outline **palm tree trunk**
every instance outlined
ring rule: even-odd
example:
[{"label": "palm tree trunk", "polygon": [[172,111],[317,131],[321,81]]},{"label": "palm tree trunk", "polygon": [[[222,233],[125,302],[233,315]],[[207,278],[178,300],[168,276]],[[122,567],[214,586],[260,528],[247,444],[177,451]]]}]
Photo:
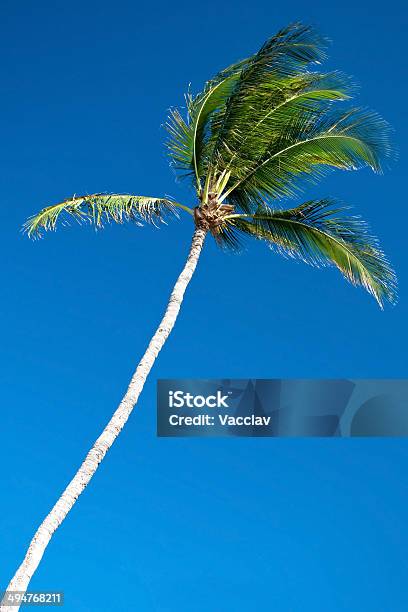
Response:
[{"label": "palm tree trunk", "polygon": [[[180,309],[184,294],[194,272],[205,240],[206,230],[201,227],[196,227],[185,266],[177,280],[170,297],[166,311],[151,341],[132,378],[127,391],[111,419],[91,449],[74,477],[48,515],[37,530],[29,546],[25,558],[7,587],[7,591],[15,591],[26,592],[29,583],[39,564],[49,542],[53,534],[64,520],[73,506],[92,478],[105,455],[121,431],[129,417],[138,399],[148,375],[158,355],[170,333],[176,321]],[[0,605],[0,612],[16,612],[20,606]]]}]

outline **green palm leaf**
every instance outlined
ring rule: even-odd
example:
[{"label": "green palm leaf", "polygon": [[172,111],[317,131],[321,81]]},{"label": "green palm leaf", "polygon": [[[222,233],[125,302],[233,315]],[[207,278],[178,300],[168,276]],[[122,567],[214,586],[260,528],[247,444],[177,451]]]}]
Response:
[{"label": "green palm leaf", "polygon": [[193,97],[190,93],[185,96],[187,105],[187,120],[185,121],[177,109],[171,109],[166,126],[169,136],[167,146],[172,162],[175,167],[195,176],[198,191],[200,190],[203,171],[202,164],[202,156],[206,141],[206,133],[210,116],[214,113],[220,113],[235,85],[243,68],[248,60],[242,60],[223,70],[205,84],[203,91]]},{"label": "green palm leaf", "polygon": [[[254,91],[269,75],[274,74],[275,78],[294,77],[306,66],[323,58],[325,44],[320,36],[310,28],[299,24],[295,24],[283,30],[266,42],[257,54],[239,62],[222,71],[206,84],[204,90],[195,97],[187,96],[187,121],[183,118],[178,110],[172,110],[166,126],[170,136],[167,145],[173,162],[176,167],[195,175],[197,190],[201,190],[208,171],[216,178],[215,163],[211,172],[210,159],[219,155],[217,145],[224,137],[224,133],[235,131],[235,107],[248,91]],[[217,174],[222,174],[222,168]]]},{"label": "green palm leaf", "polygon": [[213,112],[218,111],[230,94],[239,76],[238,71],[229,75],[209,82],[203,92],[193,99],[189,99],[188,112],[189,123],[185,123],[178,110],[172,110],[167,125],[170,138],[167,144],[176,166],[191,172],[194,172],[198,191],[201,189],[201,179],[203,174],[202,157],[205,146],[205,130],[209,117]]},{"label": "green palm leaf", "polygon": [[318,120],[323,108],[328,109],[332,101],[349,99],[350,85],[347,78],[336,73],[330,74],[307,73],[292,79],[281,79],[275,78],[261,89],[253,94],[248,102],[248,109],[235,129],[228,142],[228,148],[235,151],[231,159],[225,161],[229,167],[233,167],[234,160],[247,159],[258,159],[262,153],[271,148],[272,142],[278,140],[291,123],[298,120],[305,112],[309,118],[314,115]]},{"label": "green palm leaf", "polygon": [[203,91],[194,97],[188,96],[187,121],[177,111],[173,111],[168,125],[170,136],[169,147],[175,164],[194,176],[200,200],[206,202],[208,193],[216,193],[220,202],[226,200],[244,212],[252,212],[265,197],[274,198],[294,196],[301,187],[300,178],[307,178],[315,182],[331,168],[353,170],[367,166],[378,172],[384,159],[391,153],[388,125],[375,113],[359,109],[340,112],[333,107],[334,102],[348,100],[353,89],[350,80],[339,72],[326,73],[311,72],[310,67],[321,62],[325,58],[326,41],[311,28],[294,23],[267,41],[259,52],[221,72],[207,83]]},{"label": "green palm leaf", "polygon": [[317,118],[306,111],[291,119],[281,129],[278,136],[272,140],[264,153],[255,161],[240,158],[238,151],[231,176],[235,181],[220,198],[221,202],[227,198],[229,202],[247,210],[257,205],[264,196],[274,198],[294,196],[300,188],[299,178],[303,177],[315,182],[331,168],[354,170],[367,166],[377,172],[381,172],[383,160],[391,155],[388,125],[376,113],[362,109],[352,109],[344,113],[326,112]]},{"label": "green palm leaf", "polygon": [[109,222],[123,223],[125,221],[133,221],[140,225],[144,222],[151,223],[163,222],[166,214],[177,216],[177,208],[181,208],[192,214],[192,210],[167,198],[156,198],[123,194],[95,194],[83,196],[76,196],[67,199],[60,203],[44,208],[37,214],[29,218],[23,227],[30,237],[40,236],[42,231],[55,230],[60,217],[63,224],[69,222],[70,218],[79,221],[87,221],[98,227],[102,227],[104,223]]},{"label": "green palm leaf", "polygon": [[230,215],[220,233],[221,243],[225,230],[227,246],[238,242],[238,234],[255,237],[266,241],[280,253],[294,257],[315,266],[335,265],[347,280],[353,284],[362,286],[375,297],[382,308],[385,300],[396,303],[396,280],[395,273],[378,245],[377,239],[372,236],[366,223],[358,217],[341,217],[337,215],[346,209],[338,206],[331,199],[316,201],[309,201],[295,208],[279,211],[265,207],[261,208],[253,215]]}]

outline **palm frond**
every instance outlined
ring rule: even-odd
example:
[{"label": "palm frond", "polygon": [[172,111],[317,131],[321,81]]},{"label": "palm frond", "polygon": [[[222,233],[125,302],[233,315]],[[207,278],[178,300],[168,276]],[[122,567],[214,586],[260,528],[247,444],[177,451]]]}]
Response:
[{"label": "palm frond", "polygon": [[190,93],[186,95],[187,109],[187,117],[185,121],[178,109],[171,109],[166,125],[169,136],[167,146],[173,165],[177,168],[195,176],[197,190],[200,191],[203,172],[202,159],[206,141],[206,133],[209,117],[214,113],[219,113],[232,91],[246,60],[242,60],[223,70],[205,84],[203,91],[193,97]]},{"label": "palm frond", "polygon": [[[227,103],[224,113],[220,114],[213,127],[213,146],[209,165],[219,172],[223,171],[231,156],[235,158],[237,149],[244,141],[249,143],[247,149],[251,151],[251,144],[246,136],[254,131],[254,126],[261,124],[265,116],[285,101],[313,86],[316,88],[319,80],[323,81],[326,75],[321,75],[308,72],[311,66],[321,63],[326,54],[327,41],[312,28],[298,24],[292,24],[267,41],[257,54],[250,58],[233,93]],[[264,135],[268,125],[265,125],[260,133]],[[255,150],[259,153],[259,142]],[[329,84],[326,88],[333,89]],[[275,125],[275,132],[279,127]]]},{"label": "palm frond", "polygon": [[171,138],[169,144],[174,163],[195,177],[196,188],[202,201],[206,202],[207,193],[215,193],[221,203],[225,200],[243,212],[252,213],[264,198],[292,197],[300,190],[305,179],[315,182],[331,169],[355,170],[367,166],[380,173],[385,159],[391,155],[390,132],[387,124],[377,114],[364,109],[355,108],[339,111],[337,103],[349,100],[355,89],[349,78],[338,72],[323,73],[313,70],[326,56],[327,41],[312,28],[297,23],[289,26],[268,40],[257,53],[221,72],[208,82],[200,94],[187,97],[187,120],[177,110],[173,110],[168,126]]},{"label": "palm frond", "polygon": [[330,112],[323,113],[318,117],[310,115],[309,111],[303,112],[289,120],[277,137],[257,160],[240,158],[238,153],[233,169],[229,167],[233,183],[222,196],[221,201],[225,199],[247,211],[257,206],[260,198],[292,197],[302,188],[301,177],[315,182],[331,168],[354,170],[367,166],[376,172],[381,172],[383,161],[392,154],[389,126],[377,113],[357,108],[344,113]]},{"label": "palm frond", "polygon": [[175,166],[195,175],[197,190],[201,190],[203,181],[212,167],[214,180],[222,173],[223,168],[218,172],[214,159],[219,155],[218,144],[228,142],[227,134],[235,131],[237,107],[241,109],[243,100],[246,111],[248,92],[260,92],[261,84],[270,83],[273,78],[282,82],[285,78],[289,79],[292,93],[295,86],[293,79],[310,64],[318,62],[323,59],[326,42],[311,28],[298,24],[292,24],[267,41],[258,53],[229,67],[218,74],[205,85],[204,90],[195,97],[187,95],[187,120],[183,118],[178,110],[172,110],[167,125],[170,136],[168,143],[169,152]]},{"label": "palm frond", "polygon": [[[354,285],[361,285],[375,297],[382,308],[385,300],[396,303],[396,276],[386,257],[380,248],[377,239],[371,235],[368,225],[358,216],[338,216],[347,210],[330,199],[315,201],[309,201],[295,208],[287,210],[273,210],[265,206],[259,208],[255,215],[231,215],[226,221],[227,242],[231,243],[231,234],[237,233],[233,240],[237,241],[239,234],[267,241],[269,245],[280,253],[297,258],[314,266],[335,265],[346,279]],[[220,240],[222,241],[222,230]]]},{"label": "palm frond", "polygon": [[55,230],[59,221],[66,225],[71,218],[79,222],[87,221],[99,228],[108,222],[122,223],[126,221],[133,221],[140,225],[144,222],[155,224],[164,221],[166,215],[178,216],[177,208],[183,209],[191,214],[192,210],[170,199],[122,194],[92,194],[94,195],[74,196],[59,203],[45,208],[28,219],[22,228],[31,237],[40,237],[43,231]]},{"label": "palm frond", "polygon": [[[338,100],[343,101],[349,99],[353,87],[348,77],[338,73],[303,73],[290,78],[279,78],[274,74],[272,79],[253,91],[247,101],[247,107],[241,116],[237,117],[234,129],[228,140],[228,148],[235,151],[232,160],[225,159],[228,166],[233,166],[234,159],[257,159],[280,137],[283,130],[294,121],[298,121],[304,112],[310,118],[314,115],[317,119],[321,114],[322,110],[328,110],[332,102]],[[222,156],[222,149],[218,154]]]}]

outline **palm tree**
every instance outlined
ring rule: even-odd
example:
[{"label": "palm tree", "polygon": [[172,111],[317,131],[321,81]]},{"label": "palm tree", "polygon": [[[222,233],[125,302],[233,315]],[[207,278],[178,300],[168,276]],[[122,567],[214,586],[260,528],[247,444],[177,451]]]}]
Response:
[{"label": "palm tree", "polygon": [[361,285],[375,297],[381,307],[386,300],[394,303],[396,295],[396,279],[393,271],[365,223],[357,216],[344,216],[344,207],[331,199],[310,200],[291,208],[282,208],[277,202],[296,195],[307,180],[316,181],[330,169],[355,170],[367,166],[380,173],[382,162],[391,155],[388,126],[376,113],[356,107],[338,108],[339,103],[350,99],[353,89],[351,81],[339,72],[324,73],[314,69],[325,57],[326,41],[309,27],[294,23],[268,40],[256,54],[227,68],[206,83],[202,93],[186,96],[186,118],[177,110],[171,111],[167,125],[169,134],[168,147],[172,163],[193,181],[198,203],[193,209],[169,198],[103,194],[76,196],[42,210],[26,222],[25,229],[32,238],[47,230],[55,230],[60,220],[89,221],[98,228],[106,222],[160,223],[182,211],[192,216],[194,232],[186,263],[172,291],[166,311],[132,378],[126,393],[106,427],[91,449],[74,477],[35,534],[23,562],[7,588],[12,591],[25,591],[51,538],[91,479],[105,455],[124,426],[138,399],[147,377],[177,318],[185,291],[195,270],[206,236],[210,234],[222,248],[238,250],[244,238],[258,238],[279,252],[316,266],[333,265],[354,285]]}]

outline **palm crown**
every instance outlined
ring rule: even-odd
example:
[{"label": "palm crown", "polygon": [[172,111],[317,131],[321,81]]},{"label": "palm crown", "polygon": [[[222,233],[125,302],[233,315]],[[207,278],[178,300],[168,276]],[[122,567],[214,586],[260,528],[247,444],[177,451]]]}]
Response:
[{"label": "palm crown", "polygon": [[220,246],[236,250],[245,236],[263,240],[283,254],[299,258],[313,265],[335,265],[351,283],[365,287],[382,306],[385,300],[396,302],[395,274],[366,224],[358,217],[344,215],[345,208],[331,199],[313,200],[288,209],[278,206],[278,201],[296,195],[307,180],[316,181],[331,168],[354,170],[367,166],[380,173],[383,161],[391,155],[388,125],[375,112],[349,106],[344,110],[338,102],[349,101],[353,90],[350,80],[339,72],[324,73],[312,69],[325,59],[326,41],[309,27],[294,23],[266,42],[256,54],[223,70],[208,82],[199,94],[186,96],[187,113],[185,119],[177,108],[171,111],[167,126],[169,137],[167,144],[172,164],[191,179],[197,194],[197,206],[192,209],[171,199],[117,194],[97,194],[71,198],[42,210],[26,222],[25,227],[30,236],[40,235],[42,230],[55,229],[60,217],[90,220],[98,228],[106,221],[122,222],[127,220],[156,223],[181,210],[191,214],[196,225],[210,232]]}]

